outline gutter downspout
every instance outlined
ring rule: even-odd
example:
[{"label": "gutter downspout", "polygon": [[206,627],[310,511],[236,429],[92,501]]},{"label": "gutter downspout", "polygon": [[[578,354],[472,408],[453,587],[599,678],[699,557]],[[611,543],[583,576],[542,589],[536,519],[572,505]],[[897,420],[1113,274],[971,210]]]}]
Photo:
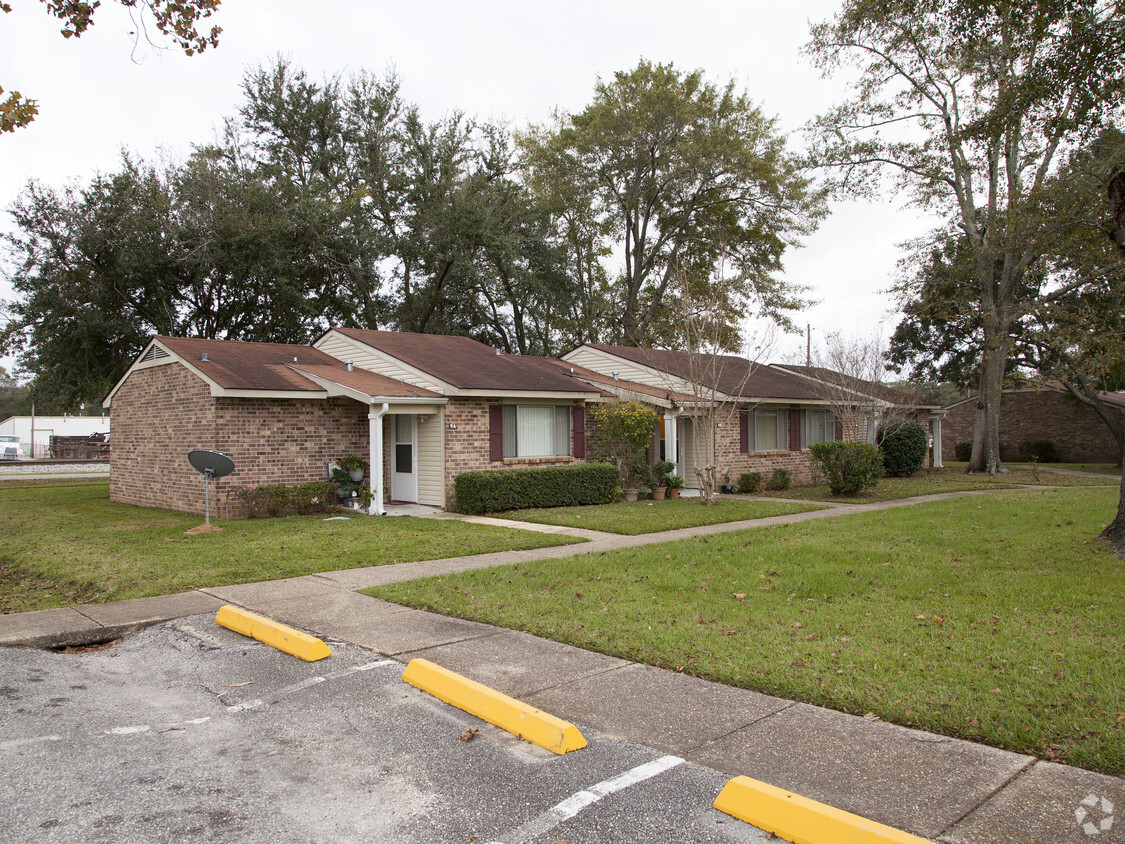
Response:
[{"label": "gutter downspout", "polygon": [[374,412],[374,402],[368,415],[369,425],[369,454],[370,476],[369,483],[372,496],[372,501],[368,511],[368,515],[385,515],[384,502],[383,429],[382,421],[389,409],[389,403],[383,402],[379,411]]}]

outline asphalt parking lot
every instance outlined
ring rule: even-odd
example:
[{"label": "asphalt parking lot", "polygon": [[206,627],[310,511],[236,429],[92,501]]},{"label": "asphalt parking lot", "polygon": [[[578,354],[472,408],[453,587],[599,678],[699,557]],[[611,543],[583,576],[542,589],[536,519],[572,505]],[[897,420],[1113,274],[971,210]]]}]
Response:
[{"label": "asphalt parking lot", "polygon": [[560,757],[524,742],[401,682],[402,664],[349,644],[331,641],[333,656],[309,664],[221,628],[207,614],[149,628],[105,649],[75,653],[20,649],[0,649],[0,839],[47,841],[347,841],[575,844],[582,842],[765,842],[766,834],[710,807],[728,777],[648,748],[583,729],[590,747]]}]

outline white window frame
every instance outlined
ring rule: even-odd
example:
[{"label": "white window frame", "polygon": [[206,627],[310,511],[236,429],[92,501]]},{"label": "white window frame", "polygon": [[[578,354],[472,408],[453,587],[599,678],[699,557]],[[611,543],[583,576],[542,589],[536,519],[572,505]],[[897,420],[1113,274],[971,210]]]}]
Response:
[{"label": "white window frame", "polygon": [[[505,404],[502,411],[503,459],[570,457],[572,452],[572,407],[568,405],[525,405]],[[520,415],[525,417],[524,424],[534,424],[526,417],[544,416],[537,424],[546,427],[545,431],[536,432],[534,440],[528,427],[524,428],[525,436],[520,436]],[[546,439],[548,446],[533,449],[535,439]],[[551,411],[549,416],[542,411]]]},{"label": "white window frame", "polygon": [[[831,411],[823,410],[804,410],[802,414],[801,436],[802,440],[802,448],[806,449],[817,443],[835,441],[835,416]],[[813,424],[814,415],[822,417],[823,431],[823,439],[816,439]]]},{"label": "white window frame", "polygon": [[[757,409],[749,412],[747,421],[748,435],[748,451],[752,452],[759,451],[783,451],[788,449],[788,409]],[[762,447],[758,446],[757,428],[759,415],[765,424],[766,417],[773,417],[776,428],[776,445],[771,447]]]}]

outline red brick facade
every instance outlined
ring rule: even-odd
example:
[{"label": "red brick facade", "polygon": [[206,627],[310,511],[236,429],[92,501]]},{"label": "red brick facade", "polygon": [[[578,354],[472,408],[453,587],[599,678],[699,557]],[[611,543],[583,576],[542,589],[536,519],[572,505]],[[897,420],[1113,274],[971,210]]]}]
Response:
[{"label": "red brick facade", "polygon": [[[1000,425],[1000,456],[1003,461],[1025,461],[1030,457],[1029,444],[1035,440],[1046,439],[1054,441],[1063,462],[1118,462],[1121,458],[1121,451],[1108,428],[1095,411],[1067,394],[1052,390],[1004,392],[1001,402]],[[943,456],[945,461],[954,460],[954,448],[957,443],[972,441],[976,402],[970,399],[950,408],[942,424]]]},{"label": "red brick facade", "polygon": [[236,468],[234,474],[211,485],[212,517],[223,514],[228,488],[253,484],[294,484],[325,479],[327,461],[351,454],[367,455],[367,406],[348,399],[311,400],[252,398],[212,398],[208,385],[181,365],[171,364],[133,371],[114,397],[110,493],[111,501],[203,514],[204,480],[187,462],[187,453],[196,448],[232,452]]},{"label": "red brick facade", "polygon": [[[454,482],[458,475],[470,471],[542,466],[561,466],[583,461],[571,457],[507,458],[502,461],[490,461],[489,434],[489,407],[503,403],[498,399],[451,397],[444,408],[445,440],[445,489],[446,507],[451,510],[455,508]],[[563,399],[558,404],[568,404]]]}]

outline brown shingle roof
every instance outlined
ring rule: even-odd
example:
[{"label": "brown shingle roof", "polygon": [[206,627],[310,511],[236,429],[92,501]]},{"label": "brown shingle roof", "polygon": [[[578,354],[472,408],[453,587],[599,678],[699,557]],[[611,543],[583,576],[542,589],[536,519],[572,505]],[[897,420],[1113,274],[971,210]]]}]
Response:
[{"label": "brown shingle roof", "polygon": [[494,349],[468,337],[344,328],[336,328],[339,333],[380,351],[459,389],[474,390],[510,390],[584,393],[595,392],[588,385],[568,376],[541,358],[504,354],[498,355]]},{"label": "brown shingle roof", "polygon": [[358,369],[349,372],[343,362],[310,346],[295,344],[265,343],[158,336],[154,339],[161,346],[180,357],[225,389],[283,391],[323,392],[323,387],[299,373],[305,372],[372,396],[401,397],[437,397],[436,393],[384,376]]},{"label": "brown shingle roof", "polygon": [[346,366],[339,360],[332,366],[316,364],[290,364],[296,371],[318,377],[371,396],[394,397],[414,397],[425,398],[440,397],[438,393],[419,387],[376,373],[360,369],[347,370]]},{"label": "brown shingle roof", "polygon": [[[752,363],[744,358],[731,355],[702,355],[703,362],[692,361],[692,355],[687,352],[590,343],[586,346],[662,371],[689,382],[695,377],[704,382],[704,386],[710,387],[713,379],[718,390],[729,395],[758,399],[808,400],[821,399],[806,379],[766,366]],[[716,374],[714,378],[701,376],[700,372]]]}]

